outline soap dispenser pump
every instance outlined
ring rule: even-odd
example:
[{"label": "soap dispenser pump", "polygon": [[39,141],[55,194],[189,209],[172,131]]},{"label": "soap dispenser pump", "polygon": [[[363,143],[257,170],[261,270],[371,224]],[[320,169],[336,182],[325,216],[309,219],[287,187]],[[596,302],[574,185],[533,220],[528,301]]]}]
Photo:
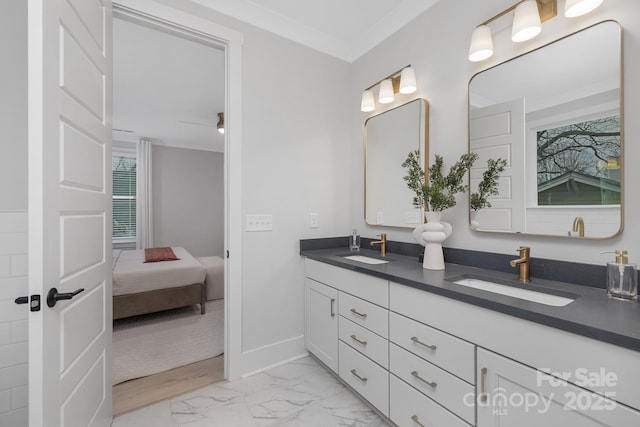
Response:
[{"label": "soap dispenser pump", "polygon": [[601,253],[615,253],[616,257],[615,262],[607,262],[607,293],[610,298],[625,300],[636,301],[638,297],[638,275],[636,269],[636,264],[629,264],[626,250],[610,251]]}]

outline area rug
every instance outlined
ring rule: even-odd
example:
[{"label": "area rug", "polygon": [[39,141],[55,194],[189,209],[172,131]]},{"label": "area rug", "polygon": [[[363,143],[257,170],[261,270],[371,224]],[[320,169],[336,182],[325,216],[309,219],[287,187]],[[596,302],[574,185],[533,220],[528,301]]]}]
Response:
[{"label": "area rug", "polygon": [[201,315],[198,305],[114,321],[113,336],[113,369],[112,376],[114,385],[129,380],[154,374],[220,355],[224,350],[224,299],[206,302],[206,314]]}]

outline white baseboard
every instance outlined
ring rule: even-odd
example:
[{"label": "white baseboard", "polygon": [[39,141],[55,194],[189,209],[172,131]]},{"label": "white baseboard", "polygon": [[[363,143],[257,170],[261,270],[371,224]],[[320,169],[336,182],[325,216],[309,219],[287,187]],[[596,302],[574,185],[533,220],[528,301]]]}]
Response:
[{"label": "white baseboard", "polygon": [[244,352],[242,354],[242,365],[241,376],[244,377],[251,376],[277,366],[278,366],[309,355],[304,345],[304,334],[296,337],[285,340],[262,347]]}]

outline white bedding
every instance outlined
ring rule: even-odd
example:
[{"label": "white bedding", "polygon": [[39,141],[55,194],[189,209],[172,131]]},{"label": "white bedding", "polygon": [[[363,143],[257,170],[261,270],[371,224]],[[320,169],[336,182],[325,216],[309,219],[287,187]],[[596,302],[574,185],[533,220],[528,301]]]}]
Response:
[{"label": "white bedding", "polygon": [[113,272],[113,296],[144,292],[157,289],[162,289],[205,282],[206,268],[182,247],[172,247],[175,254],[181,260],[144,263],[144,250],[128,250],[114,251]]}]

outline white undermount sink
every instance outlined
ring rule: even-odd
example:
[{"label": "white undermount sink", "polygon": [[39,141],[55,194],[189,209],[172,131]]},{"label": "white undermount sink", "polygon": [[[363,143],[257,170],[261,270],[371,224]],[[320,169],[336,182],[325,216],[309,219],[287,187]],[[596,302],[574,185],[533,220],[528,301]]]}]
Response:
[{"label": "white undermount sink", "polygon": [[361,255],[351,255],[349,256],[345,256],[342,258],[348,259],[354,261],[370,264],[384,264],[390,262],[387,260],[385,260],[374,258],[369,257]]},{"label": "white undermount sink", "polygon": [[572,298],[534,291],[488,281],[475,278],[463,278],[452,282],[460,285],[517,298],[543,304],[551,306],[566,306],[575,300]]}]

